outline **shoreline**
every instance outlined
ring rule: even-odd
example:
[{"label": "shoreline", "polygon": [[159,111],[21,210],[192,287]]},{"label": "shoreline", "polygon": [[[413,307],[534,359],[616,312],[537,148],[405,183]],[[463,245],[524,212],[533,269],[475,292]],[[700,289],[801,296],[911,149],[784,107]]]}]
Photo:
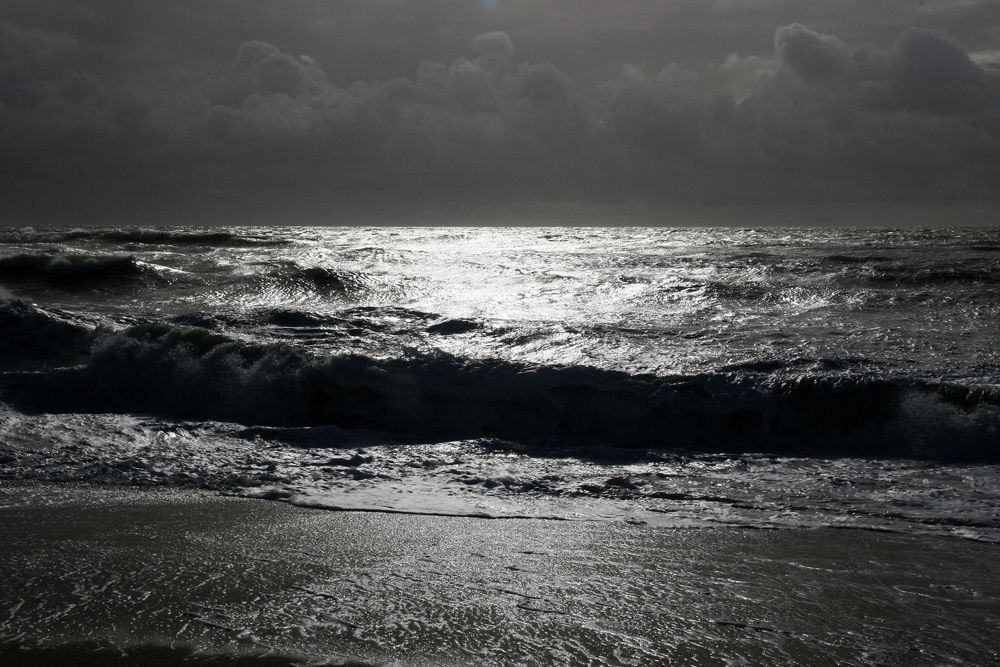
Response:
[{"label": "shoreline", "polygon": [[313,510],[280,503],[184,491],[0,482],[0,529],[8,537],[0,573],[0,655],[6,664],[63,664],[124,654],[121,664],[302,664],[339,664],[577,664],[594,659],[610,664],[724,664],[737,659],[756,664],[984,663],[1000,659],[993,637],[1000,631],[1000,546],[958,539],[835,529],[752,531],[729,528],[665,528],[619,523],[495,519]]}]

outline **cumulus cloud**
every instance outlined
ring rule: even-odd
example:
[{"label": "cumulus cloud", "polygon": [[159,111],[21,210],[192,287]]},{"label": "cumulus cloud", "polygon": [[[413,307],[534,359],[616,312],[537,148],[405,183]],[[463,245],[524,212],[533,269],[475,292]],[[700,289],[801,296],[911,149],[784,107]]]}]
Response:
[{"label": "cumulus cloud", "polygon": [[996,111],[1000,102],[1000,77],[995,73],[986,70],[972,60],[965,51],[946,35],[938,31],[912,29],[905,32],[897,41],[894,48],[894,65],[891,77],[892,84],[901,104],[908,107],[938,113],[970,113]]},{"label": "cumulus cloud", "polygon": [[477,36],[472,43],[472,50],[476,55],[477,62],[483,69],[503,74],[509,69],[514,51],[514,45],[509,36],[504,32],[494,31]]},{"label": "cumulus cloud", "polygon": [[828,83],[851,78],[855,75],[856,66],[850,49],[835,36],[821,34],[796,23],[778,28],[775,35],[775,46],[777,55],[783,64],[805,81]]},{"label": "cumulus cloud", "polygon": [[797,23],[777,29],[775,40],[776,51],[782,65],[804,82],[831,86],[837,84],[854,86],[872,102],[883,106],[937,114],[957,114],[995,111],[1000,103],[1000,78],[983,63],[977,62],[946,34],[941,31],[911,28],[902,33],[888,52],[865,47],[852,49],[832,35],[823,35]]}]

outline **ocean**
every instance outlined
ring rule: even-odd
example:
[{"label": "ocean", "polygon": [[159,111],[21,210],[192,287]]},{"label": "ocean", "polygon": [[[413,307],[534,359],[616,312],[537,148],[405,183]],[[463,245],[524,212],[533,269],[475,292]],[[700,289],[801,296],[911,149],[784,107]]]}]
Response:
[{"label": "ocean", "polygon": [[852,528],[1000,542],[1000,237],[998,229],[472,228],[175,227],[55,228],[0,228],[0,479],[203,490],[319,508],[465,517],[537,517],[677,527]]}]

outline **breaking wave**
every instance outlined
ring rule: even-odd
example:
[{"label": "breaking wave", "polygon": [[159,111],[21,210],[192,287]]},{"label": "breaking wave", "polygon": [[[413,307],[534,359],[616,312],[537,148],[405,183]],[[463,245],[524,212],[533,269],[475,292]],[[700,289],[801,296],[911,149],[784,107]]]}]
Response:
[{"label": "breaking wave", "polygon": [[0,258],[0,280],[8,282],[40,281],[68,286],[87,286],[97,283],[121,283],[146,278],[158,279],[162,278],[156,267],[130,256],[72,255],[46,254],[17,254]]},{"label": "breaking wave", "polygon": [[288,345],[252,343],[198,328],[155,322],[100,336],[88,361],[78,367],[22,376],[7,398],[26,411],[135,413],[266,426],[333,426],[381,433],[404,440],[421,441],[485,437],[516,441],[598,443],[628,448],[769,452],[787,454],[905,457],[947,460],[1000,460],[1000,394],[994,389],[845,375],[800,375],[791,379],[770,374],[733,372],[671,377],[635,375],[580,366],[537,366],[497,360],[469,360],[442,354],[385,359],[362,356],[315,356]]},{"label": "breaking wave", "polygon": [[58,364],[79,362],[90,350],[98,324],[86,318],[62,311],[41,309],[21,299],[0,300],[0,371]]}]

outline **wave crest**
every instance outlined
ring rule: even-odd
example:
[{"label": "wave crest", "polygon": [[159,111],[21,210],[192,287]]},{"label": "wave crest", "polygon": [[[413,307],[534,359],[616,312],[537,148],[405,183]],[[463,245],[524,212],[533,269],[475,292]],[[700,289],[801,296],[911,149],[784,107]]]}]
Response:
[{"label": "wave crest", "polygon": [[368,289],[368,277],[361,273],[334,269],[321,266],[303,266],[293,261],[268,263],[254,273],[245,273],[231,277],[223,289],[258,295],[270,295],[272,301],[284,298],[300,299],[305,296],[334,297],[363,292]]},{"label": "wave crest", "polygon": [[79,362],[89,351],[93,341],[96,324],[81,317],[60,311],[46,310],[20,299],[0,300],[0,370],[24,369],[43,365]]},{"label": "wave crest", "polygon": [[71,255],[49,254],[18,254],[0,257],[0,279],[13,282],[40,281],[68,286],[90,284],[97,282],[124,282],[145,278],[161,278],[156,268],[131,256]]},{"label": "wave crest", "polygon": [[290,346],[248,343],[202,329],[158,323],[143,325],[102,337],[87,365],[38,377],[36,389],[19,394],[26,407],[50,411],[143,413],[267,426],[333,426],[385,433],[412,441],[488,437],[520,441],[592,442],[634,448],[716,451],[769,451],[774,453],[1000,460],[1000,398],[995,390],[853,376],[804,375],[787,381],[765,375],[725,373],[669,377],[634,375],[585,367],[532,366],[496,360],[468,360],[445,355],[376,359],[359,355],[316,357]]}]

